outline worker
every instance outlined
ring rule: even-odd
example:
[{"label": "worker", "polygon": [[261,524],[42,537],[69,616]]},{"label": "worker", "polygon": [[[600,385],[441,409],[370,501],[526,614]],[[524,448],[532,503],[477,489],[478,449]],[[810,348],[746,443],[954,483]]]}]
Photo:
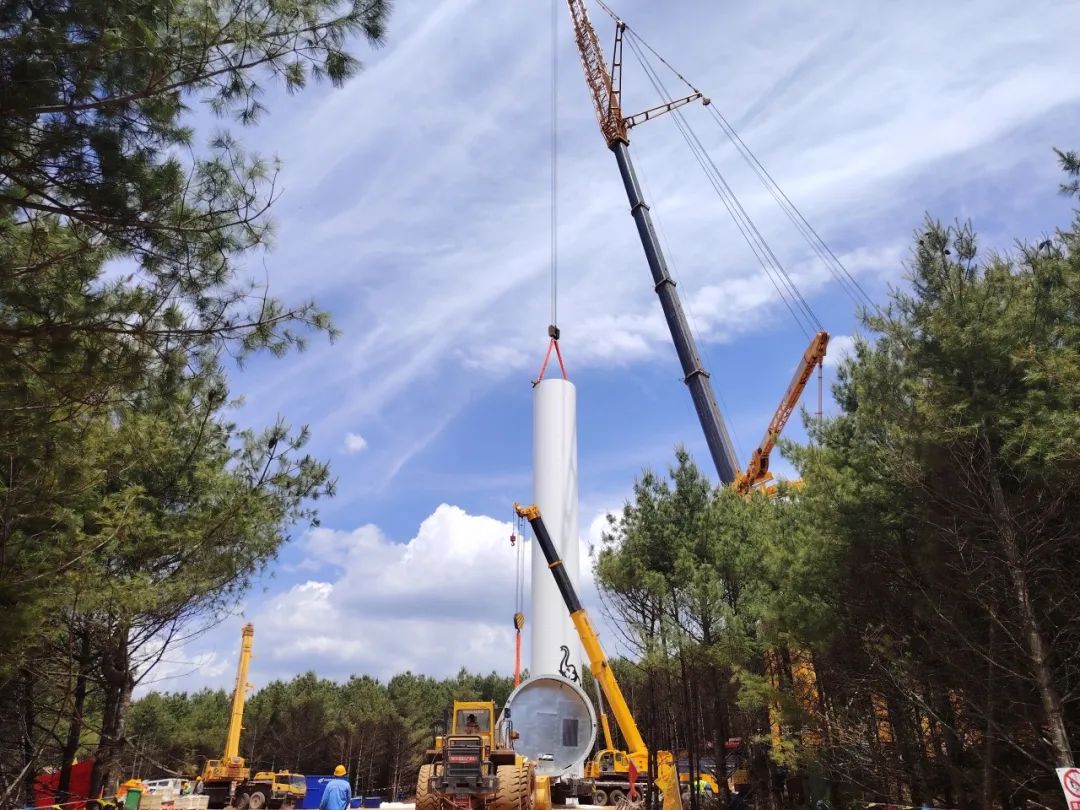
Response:
[{"label": "worker", "polygon": [[349,782],[345,779],[346,771],[345,766],[339,764],[333,771],[334,779],[330,780],[327,784],[320,803],[319,810],[348,810],[351,796],[351,788]]},{"label": "worker", "polygon": [[465,734],[480,734],[481,731],[475,714],[468,714],[464,731]]}]

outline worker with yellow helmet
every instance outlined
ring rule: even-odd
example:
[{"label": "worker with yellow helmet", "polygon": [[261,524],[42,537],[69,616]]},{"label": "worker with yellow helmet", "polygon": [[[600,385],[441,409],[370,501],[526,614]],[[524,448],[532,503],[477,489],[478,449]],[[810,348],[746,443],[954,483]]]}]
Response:
[{"label": "worker with yellow helmet", "polygon": [[346,767],[340,764],[335,767],[333,774],[335,778],[328,782],[320,803],[319,810],[348,810],[351,796],[351,786],[346,778]]}]

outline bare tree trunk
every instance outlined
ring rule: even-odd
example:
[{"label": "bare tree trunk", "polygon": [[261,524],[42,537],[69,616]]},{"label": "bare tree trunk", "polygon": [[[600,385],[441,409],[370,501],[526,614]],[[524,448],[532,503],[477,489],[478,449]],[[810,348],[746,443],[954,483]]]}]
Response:
[{"label": "bare tree trunk", "polygon": [[70,717],[67,737],[63,751],[60,775],[58,785],[58,801],[66,802],[69,798],[72,763],[78,752],[84,720],[83,716],[86,694],[91,651],[90,636],[84,629],[80,634],[80,648],[77,663],[78,668],[73,696],[72,712]]},{"label": "bare tree trunk", "polygon": [[34,731],[36,723],[34,679],[33,674],[29,669],[24,667],[19,671],[22,682],[23,716],[23,735],[24,789],[26,802],[31,804],[34,800],[34,786],[37,774],[35,765],[36,755],[34,748]]},{"label": "bare tree trunk", "polygon": [[1061,699],[1054,684],[1053,674],[1049,665],[1049,654],[1031,598],[1025,564],[997,470],[995,459],[985,427],[980,431],[988,468],[988,479],[998,534],[1004,548],[1017,609],[1027,643],[1029,664],[1035,678],[1045,717],[1051,747],[1057,767],[1073,767],[1074,760],[1065,722]]},{"label": "bare tree trunk", "polygon": [[100,740],[97,749],[91,777],[91,797],[95,798],[102,795],[102,791],[114,792],[118,781],[118,772],[124,745],[124,726],[134,686],[134,677],[131,671],[128,644],[128,628],[122,625],[116,631],[111,642],[111,647],[102,658],[102,672],[105,683],[105,696]]}]

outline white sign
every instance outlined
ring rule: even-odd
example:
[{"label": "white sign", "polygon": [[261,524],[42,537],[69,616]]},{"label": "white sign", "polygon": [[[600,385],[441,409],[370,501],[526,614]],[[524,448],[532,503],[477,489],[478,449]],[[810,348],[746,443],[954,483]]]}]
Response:
[{"label": "white sign", "polygon": [[1080,810],[1080,769],[1076,768],[1057,768],[1056,770],[1069,810]]}]

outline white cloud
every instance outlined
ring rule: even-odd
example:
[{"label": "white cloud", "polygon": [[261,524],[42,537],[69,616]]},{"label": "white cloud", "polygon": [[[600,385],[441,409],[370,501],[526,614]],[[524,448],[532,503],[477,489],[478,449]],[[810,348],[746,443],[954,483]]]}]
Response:
[{"label": "white cloud", "polygon": [[[341,678],[359,672],[384,677],[408,670],[438,676],[451,675],[463,666],[475,671],[512,672],[513,634],[510,618],[514,610],[515,552],[509,542],[511,524],[442,503],[421,523],[415,537],[404,543],[394,543],[377,527],[369,524],[348,532],[321,528],[310,531],[305,542],[309,558],[331,569],[331,576],[301,582],[263,602],[250,604],[248,615],[256,627],[261,671],[285,677],[311,667],[324,676]],[[590,603],[595,589],[587,556],[582,553],[581,590]],[[526,543],[527,555],[535,544]],[[529,636],[525,633],[526,659]]]},{"label": "white cloud", "polygon": [[824,360],[824,366],[834,368],[840,365],[854,350],[855,338],[849,335],[835,335],[830,337],[829,343],[826,356]]},{"label": "white cloud", "polygon": [[343,449],[345,453],[352,454],[363,452],[368,446],[368,442],[362,435],[350,432],[348,432],[345,437]]}]

